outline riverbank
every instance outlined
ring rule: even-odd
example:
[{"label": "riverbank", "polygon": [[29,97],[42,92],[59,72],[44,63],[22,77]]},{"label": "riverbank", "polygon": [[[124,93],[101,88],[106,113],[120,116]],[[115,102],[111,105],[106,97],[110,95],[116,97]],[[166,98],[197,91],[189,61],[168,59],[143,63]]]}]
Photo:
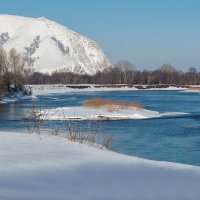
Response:
[{"label": "riverbank", "polygon": [[26,85],[25,87],[29,90],[31,90],[34,95],[44,95],[50,93],[57,93],[76,92],[96,92],[101,91],[99,92],[110,91],[128,91],[147,90],[186,90],[187,88],[188,87],[181,86],[161,85],[151,85],[153,86],[145,85],[126,85],[122,84],[114,85],[104,85],[84,84],[78,84],[74,85],[72,84],[68,85],[60,84],[49,84],[44,85]]},{"label": "riverbank", "polygon": [[200,196],[199,184],[200,182],[200,167],[164,162],[152,161],[124,155],[83,145],[66,140],[66,139],[53,136],[44,136],[40,139],[36,135],[32,135],[20,133],[14,133],[0,132],[0,153],[1,157],[0,162],[0,199],[19,200],[33,199],[64,200],[68,199],[85,200],[95,200],[99,199],[112,200],[127,200],[134,199],[141,200],[150,199],[155,200],[166,199],[173,200],[182,199],[199,200]]}]

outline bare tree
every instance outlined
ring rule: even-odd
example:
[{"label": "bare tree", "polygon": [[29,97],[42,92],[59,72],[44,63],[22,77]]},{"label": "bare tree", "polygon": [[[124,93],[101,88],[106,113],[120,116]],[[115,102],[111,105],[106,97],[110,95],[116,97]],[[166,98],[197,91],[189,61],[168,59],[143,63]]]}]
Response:
[{"label": "bare tree", "polygon": [[4,76],[6,71],[7,71],[8,62],[7,61],[7,54],[5,50],[1,47],[0,48],[0,98],[2,98],[3,94],[4,93],[6,89],[6,85],[5,78]]},{"label": "bare tree", "polygon": [[129,61],[125,60],[123,60],[119,61],[119,62],[115,64],[115,67],[119,69],[121,73],[123,81],[122,79],[121,82],[121,83],[128,84],[128,73],[136,71],[136,68],[134,64]]},{"label": "bare tree", "polygon": [[8,65],[7,58],[7,54],[5,50],[1,47],[0,48],[0,75],[4,75],[4,74],[7,69]]},{"label": "bare tree", "polygon": [[22,87],[23,83],[23,79],[25,71],[25,65],[24,60],[21,54],[17,53],[16,49],[11,49],[9,52],[8,57],[9,67],[9,71],[11,74],[12,78],[12,84],[13,84],[15,89],[20,88]]},{"label": "bare tree", "polygon": [[172,73],[176,71],[176,69],[170,64],[163,64],[162,66],[157,69],[157,70],[167,73]]},{"label": "bare tree", "polygon": [[21,54],[18,53],[15,49],[11,49],[8,53],[2,48],[4,47],[0,47],[0,93],[2,94],[4,90],[9,91],[11,88],[12,87],[15,89],[22,89],[23,84],[24,80],[25,72],[25,68],[24,59]]}]

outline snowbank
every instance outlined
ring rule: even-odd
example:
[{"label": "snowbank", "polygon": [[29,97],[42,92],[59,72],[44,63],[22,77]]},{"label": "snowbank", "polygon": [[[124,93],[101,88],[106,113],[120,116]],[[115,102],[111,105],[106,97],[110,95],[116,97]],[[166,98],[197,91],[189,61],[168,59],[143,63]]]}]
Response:
[{"label": "snowbank", "polygon": [[44,85],[26,85],[27,88],[32,90],[32,93],[35,95],[45,95],[51,93],[58,93],[77,92],[96,92],[101,91],[99,92],[108,91],[128,91],[147,90],[185,90],[186,88],[175,87],[159,88],[155,88],[145,89],[145,85],[144,87],[143,85],[144,89],[138,89],[135,87],[128,87],[124,85],[113,85],[111,88],[108,84],[107,88],[105,85],[103,85],[85,84],[68,85],[60,84],[49,84]]},{"label": "snowbank", "polygon": [[59,93],[76,92],[85,92],[108,91],[134,91],[138,89],[134,88],[124,87],[95,87],[95,85],[83,85],[79,84],[75,85],[71,85],[55,84],[49,85],[27,85],[26,87],[32,90],[32,93],[35,95],[45,95],[51,93]]},{"label": "snowbank", "polygon": [[187,114],[189,113],[171,112],[160,113],[156,111],[146,110],[148,109],[132,108],[130,107],[126,109],[114,108],[110,112],[108,109],[104,108],[90,108],[82,106],[78,107],[63,107],[55,109],[47,109],[43,112],[48,113],[48,120],[62,120],[66,119],[87,120],[94,120],[101,119],[112,120],[133,119],[142,119],[155,118],[171,116],[175,116]]},{"label": "snowbank", "polygon": [[188,89],[186,90],[185,91],[185,92],[198,93],[200,93],[200,90],[196,89],[198,90],[192,89],[193,90]]},{"label": "snowbank", "polygon": [[200,167],[164,162],[152,161],[128,156],[75,143],[70,142],[63,138],[51,136],[42,136],[42,140],[33,135],[14,133],[0,132],[0,199],[5,200],[44,200],[69,200],[131,200],[135,199],[140,200],[159,200],[163,199],[168,200],[200,200],[200,194],[199,185],[200,183]]},{"label": "snowbank", "polygon": [[171,91],[176,90],[174,91],[180,90],[178,91],[182,90],[186,90],[187,88],[182,87],[178,87],[170,86],[171,87],[163,88],[151,88],[147,90],[173,90]]}]

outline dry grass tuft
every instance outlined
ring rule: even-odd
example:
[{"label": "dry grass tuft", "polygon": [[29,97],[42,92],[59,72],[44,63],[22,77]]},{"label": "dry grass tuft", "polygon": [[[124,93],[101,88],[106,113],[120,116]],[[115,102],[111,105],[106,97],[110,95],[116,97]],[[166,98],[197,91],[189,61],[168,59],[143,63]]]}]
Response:
[{"label": "dry grass tuft", "polygon": [[195,91],[199,90],[200,92],[200,87],[190,87],[186,90],[195,90]]},{"label": "dry grass tuft", "polygon": [[[103,134],[100,128],[99,121],[94,122],[90,121],[88,123],[88,128],[85,130],[81,130],[82,126],[74,121],[68,120],[66,119],[64,111],[62,109],[63,115],[63,119],[65,124],[64,129],[60,133],[60,129],[55,127],[54,128],[49,130],[51,135],[61,137],[67,138],[68,140],[73,142],[77,142],[80,144],[87,144],[91,146],[94,146],[101,149],[105,148],[108,149],[111,147],[113,138],[112,135],[107,135]],[[22,119],[22,122],[25,126],[26,127],[29,134],[37,134],[40,138],[40,140],[43,132],[44,134],[45,130],[46,129],[43,130],[45,122],[47,122],[57,111],[50,115],[48,112],[35,105],[33,101],[32,107],[24,113],[24,119]]]},{"label": "dry grass tuft", "polygon": [[123,102],[110,100],[106,100],[97,98],[93,98],[93,99],[87,101],[82,105],[85,107],[90,108],[94,108],[98,109],[100,108],[104,108],[109,112],[113,112],[118,110],[121,109],[136,108],[143,109],[143,105],[142,107],[140,104],[133,102]]},{"label": "dry grass tuft", "polygon": [[88,123],[88,127],[86,130],[82,131],[80,125],[76,124],[76,122],[69,120],[66,119],[64,111],[63,112],[63,118],[65,123],[66,133],[64,134],[68,140],[73,142],[77,142],[80,144],[87,144],[91,146],[96,146],[97,148],[104,149],[102,148],[110,149],[111,145],[112,145],[113,137],[112,135],[106,135],[102,134],[102,130],[101,132],[99,121],[94,122],[90,121]]}]

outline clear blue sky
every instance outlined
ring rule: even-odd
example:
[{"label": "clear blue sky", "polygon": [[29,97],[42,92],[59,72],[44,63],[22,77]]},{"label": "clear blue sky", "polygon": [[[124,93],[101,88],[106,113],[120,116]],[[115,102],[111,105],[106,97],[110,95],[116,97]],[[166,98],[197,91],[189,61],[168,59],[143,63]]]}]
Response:
[{"label": "clear blue sky", "polygon": [[65,25],[69,28],[90,38],[96,40],[102,48],[113,64],[122,59],[127,59],[134,63],[138,69],[153,69],[164,63],[170,63],[179,69],[185,70],[191,66],[195,67],[200,71],[200,0],[0,0],[0,14],[10,14],[34,17],[44,16]]}]

